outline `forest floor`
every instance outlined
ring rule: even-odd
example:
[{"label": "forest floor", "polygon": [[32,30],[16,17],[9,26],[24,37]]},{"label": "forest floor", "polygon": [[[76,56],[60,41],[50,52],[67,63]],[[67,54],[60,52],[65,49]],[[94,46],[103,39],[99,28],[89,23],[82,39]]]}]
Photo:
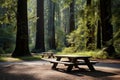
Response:
[{"label": "forest floor", "polygon": [[74,69],[69,73],[65,72],[64,70],[66,69],[65,66],[61,65],[58,66],[59,70],[52,70],[51,67],[53,65],[48,62],[43,61],[39,60],[41,61],[29,61],[13,62],[0,62],[0,80],[120,80],[120,60],[114,60],[108,59],[106,60],[97,60],[100,62],[95,65],[95,67],[96,71],[89,71],[87,67],[85,66],[80,66],[80,67],[85,69],[81,70]]}]

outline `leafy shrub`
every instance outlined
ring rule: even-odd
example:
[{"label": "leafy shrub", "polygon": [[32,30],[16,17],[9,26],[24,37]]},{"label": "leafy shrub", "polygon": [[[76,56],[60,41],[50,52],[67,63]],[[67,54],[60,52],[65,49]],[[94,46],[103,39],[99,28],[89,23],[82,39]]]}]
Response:
[{"label": "leafy shrub", "polygon": [[83,51],[75,53],[70,50],[75,49],[72,47],[70,48],[66,48],[62,51],[64,52],[60,52],[57,54],[63,54],[68,55],[66,54],[75,55],[88,56],[92,56],[92,58],[97,59],[105,59],[109,57],[107,52],[103,50],[99,50],[91,51]]},{"label": "leafy shrub", "polygon": [[120,53],[120,39],[118,39],[114,41],[114,46],[117,53]]},{"label": "leafy shrub", "polygon": [[98,51],[95,55],[92,56],[95,58],[105,59],[108,58],[108,53],[106,51],[100,50],[102,51]]},{"label": "leafy shrub", "polygon": [[74,53],[75,52],[75,48],[73,47],[67,47],[69,48],[65,48],[61,51],[64,53]]},{"label": "leafy shrub", "polygon": [[0,54],[5,54],[5,52],[1,47],[0,50]]},{"label": "leafy shrub", "polygon": [[15,38],[13,30],[14,29],[10,27],[12,26],[8,26],[4,28],[0,28],[0,33],[1,31],[0,38],[0,46],[4,52],[8,53],[13,51],[15,44]]},{"label": "leafy shrub", "polygon": [[67,40],[70,45],[70,47],[72,47],[73,48],[74,46],[74,50],[72,51],[77,52],[78,52],[85,49],[86,47],[86,39],[87,41],[86,34],[87,36],[86,31],[86,30],[85,26],[80,26],[76,29],[78,30],[76,30],[71,33],[69,33],[71,34],[67,36]]},{"label": "leafy shrub", "polygon": [[61,51],[65,46],[65,42],[64,44],[65,40],[65,32],[59,29],[57,29],[56,34],[56,46],[58,51]]}]

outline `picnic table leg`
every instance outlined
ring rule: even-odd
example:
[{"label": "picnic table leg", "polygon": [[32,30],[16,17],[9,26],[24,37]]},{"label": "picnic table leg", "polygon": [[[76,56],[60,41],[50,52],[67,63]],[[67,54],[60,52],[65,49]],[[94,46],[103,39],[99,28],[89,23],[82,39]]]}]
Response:
[{"label": "picnic table leg", "polygon": [[[72,70],[73,66],[75,66],[75,68],[78,68],[78,65],[75,65],[76,64],[72,65],[69,65],[67,69],[67,72],[70,72]],[[71,58],[68,58],[70,62],[74,63],[78,60],[75,58],[76,59]]]},{"label": "picnic table leg", "polygon": [[67,72],[70,72],[72,70],[73,66],[74,65],[69,65],[67,69]]},{"label": "picnic table leg", "polygon": [[[59,63],[53,63],[52,69],[56,69],[56,68],[58,64]],[[58,61],[59,61],[62,59],[60,58],[55,59]]]},{"label": "picnic table leg", "polygon": [[87,58],[85,59],[84,60],[88,67],[91,71],[95,71],[95,70],[92,64],[91,64],[89,59]]}]

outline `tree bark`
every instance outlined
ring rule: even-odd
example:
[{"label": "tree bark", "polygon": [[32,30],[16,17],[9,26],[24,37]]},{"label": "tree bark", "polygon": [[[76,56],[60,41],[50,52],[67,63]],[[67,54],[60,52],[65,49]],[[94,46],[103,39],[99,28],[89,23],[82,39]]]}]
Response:
[{"label": "tree bark", "polygon": [[72,0],[72,3],[70,5],[70,31],[71,33],[74,29],[75,31],[75,24],[74,11],[74,6],[75,2],[76,1]]},{"label": "tree bark", "polygon": [[113,38],[113,28],[111,24],[111,21],[110,20],[112,15],[111,14],[111,0],[105,0],[107,1],[101,0],[100,1],[100,13],[101,15],[100,14],[101,18],[102,34],[102,42],[103,46],[106,46],[106,42]]},{"label": "tree bark", "polygon": [[100,0],[100,15],[101,19],[102,33],[102,43],[103,47],[107,47],[107,53],[108,51],[111,56],[111,53],[115,52],[113,45],[113,42],[111,41],[109,45],[108,42],[108,41],[112,40],[113,37],[113,28],[111,24],[111,20],[110,22],[112,16],[111,11],[111,0],[107,0],[103,1],[105,0]]},{"label": "tree bark", "polygon": [[34,52],[38,52],[36,53],[40,52],[44,52],[45,51],[45,47],[44,36],[44,0],[37,0],[37,18],[38,16],[37,22],[36,35],[35,47]]},{"label": "tree bark", "polygon": [[17,4],[18,2],[17,9],[17,29],[16,42],[16,46],[14,52],[12,53],[12,57],[20,57],[27,56],[31,56],[28,45],[29,45],[28,40],[28,25],[27,10],[27,0],[18,0]]},{"label": "tree bark", "polygon": [[55,40],[55,28],[54,23],[55,9],[55,3],[50,0],[49,3],[49,12],[48,25],[48,39],[49,49],[56,49]]},{"label": "tree bark", "polygon": [[100,21],[98,21],[97,34],[97,49],[101,49],[101,31],[102,33],[101,28]]}]

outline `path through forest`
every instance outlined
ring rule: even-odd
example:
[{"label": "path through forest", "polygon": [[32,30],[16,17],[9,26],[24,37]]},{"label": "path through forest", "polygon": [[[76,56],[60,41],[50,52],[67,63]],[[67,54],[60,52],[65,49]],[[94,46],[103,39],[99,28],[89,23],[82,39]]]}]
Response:
[{"label": "path through forest", "polygon": [[88,70],[86,66],[81,66],[79,67],[84,68],[87,70],[82,70],[80,71],[75,69],[71,72],[69,73],[67,73],[63,70],[65,70],[65,66],[61,65],[57,66],[60,68],[59,71],[53,70],[51,68],[51,64],[47,62],[43,61],[31,61],[15,62],[0,62],[0,80],[119,80],[120,78],[120,60],[99,60],[99,64],[98,62],[95,66],[96,71],[92,72]]}]

